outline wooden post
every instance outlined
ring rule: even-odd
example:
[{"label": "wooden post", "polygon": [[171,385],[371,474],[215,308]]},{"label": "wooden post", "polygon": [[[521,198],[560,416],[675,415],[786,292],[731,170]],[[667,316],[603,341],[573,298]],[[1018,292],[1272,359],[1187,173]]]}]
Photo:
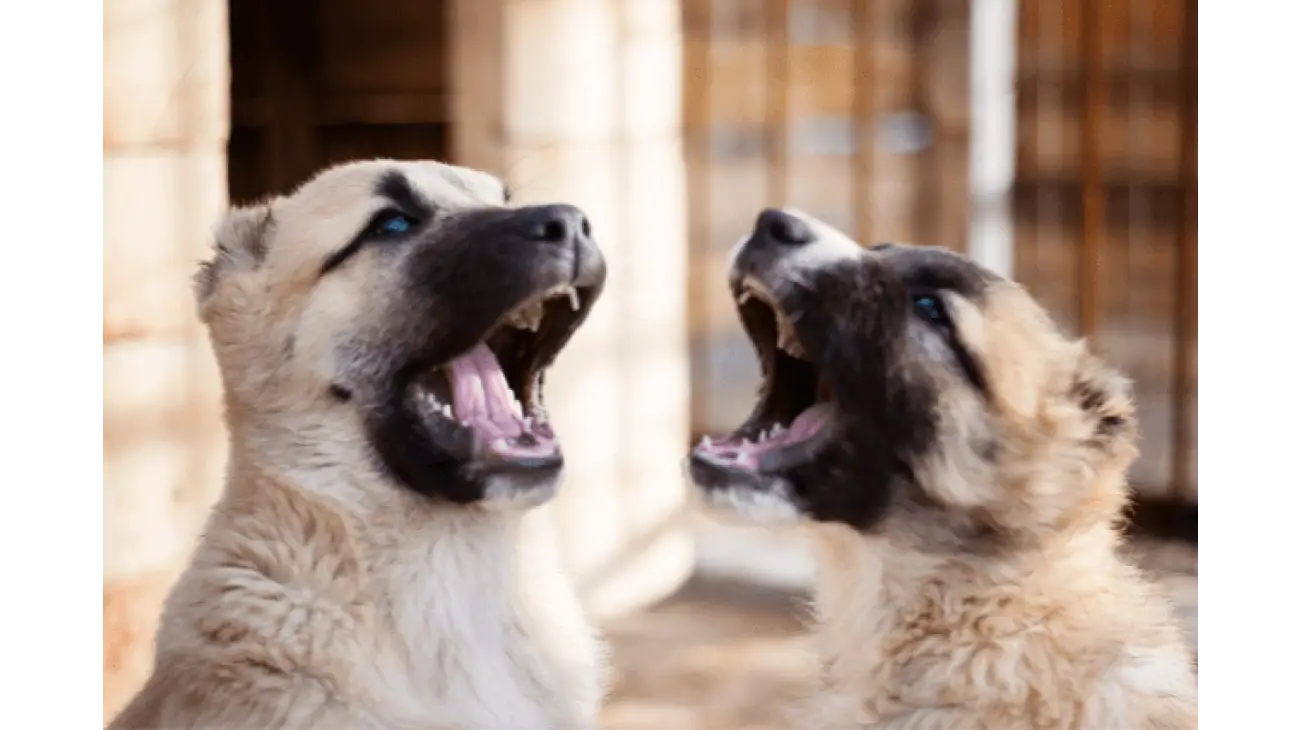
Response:
[{"label": "wooden post", "polygon": [[767,96],[766,125],[767,151],[767,185],[768,205],[778,207],[786,205],[789,199],[789,40],[790,0],[766,0],[766,23],[767,31],[764,37],[766,48],[767,78],[766,90]]},{"label": "wooden post", "polygon": [[853,0],[850,10],[853,29],[854,63],[852,86],[852,109],[856,135],[852,168],[854,235],[860,245],[869,246],[876,242],[872,230],[873,219],[872,210],[874,203],[872,183],[876,132],[875,75],[877,71],[875,61],[875,0]]},{"label": "wooden post", "polygon": [[1098,0],[1081,0],[1081,46],[1078,58],[1083,96],[1081,140],[1082,221],[1078,271],[1079,319],[1082,334],[1090,340],[1096,338],[1099,322],[1099,273],[1102,267],[1101,259],[1107,233],[1106,219],[1105,188],[1100,148],[1102,143],[1102,117],[1105,112],[1105,81],[1102,51],[1101,24],[1104,7]]},{"label": "wooden post", "polygon": [[1177,235],[1176,256],[1173,409],[1172,483],[1175,499],[1196,503],[1196,494],[1191,485],[1190,426],[1192,407],[1191,396],[1195,389],[1195,364],[1198,321],[1197,276],[1197,214],[1198,192],[1197,149],[1197,0],[1188,0],[1184,7],[1183,56],[1181,66],[1181,94],[1180,180],[1183,190],[1182,208]]},{"label": "wooden post", "polygon": [[[707,262],[712,258],[714,213],[711,194],[712,153],[710,144],[711,102],[711,42],[712,0],[683,0],[683,131],[685,144],[686,188],[689,192],[687,203],[688,261]],[[715,285],[710,266],[688,266],[687,309],[688,332],[692,347],[707,346],[704,336],[696,333],[696,323],[712,322],[711,291]],[[696,373],[691,379],[689,429],[708,422],[709,410],[707,373]]]},{"label": "wooden post", "polygon": [[317,70],[319,66],[320,4],[311,0],[277,0],[256,3],[260,55],[265,65],[262,70],[266,144],[263,178],[269,189],[279,194],[287,194],[317,171],[319,160],[316,149],[316,117],[314,108],[317,96]]},{"label": "wooden post", "polygon": [[937,12],[931,0],[913,0],[906,12],[906,30],[907,48],[911,57],[906,80],[906,92],[910,109],[928,124],[929,143],[915,154],[916,173],[912,198],[911,226],[916,243],[952,245],[939,239],[940,220],[944,214],[939,175],[939,138],[941,131],[931,103],[929,86],[932,79],[934,63],[933,54],[939,49],[931,48]]},{"label": "wooden post", "polygon": [[559,499],[539,515],[555,520],[565,561],[576,577],[583,600],[596,616],[616,614],[657,599],[678,588],[694,565],[681,468],[687,440],[689,383],[686,332],[686,206],[682,149],[681,10],[678,3],[611,0],[452,0],[452,161],[501,174],[509,180],[521,202],[566,201],[584,208],[610,265],[604,297],[548,376],[548,404],[557,429],[574,448],[566,453],[566,477]]},{"label": "wooden post", "polygon": [[1016,0],[974,0],[971,5],[970,63],[971,107],[970,183],[969,252],[973,258],[1003,276],[1012,277],[1015,255],[1013,218],[1011,212],[1011,191],[1014,180],[1017,131],[1016,126]]},{"label": "wooden post", "polygon": [[151,670],[153,633],[163,597],[185,562],[206,511],[219,492],[225,449],[217,371],[195,313],[189,284],[194,265],[210,248],[209,232],[226,203],[225,145],[228,131],[228,79],[226,1],[222,0],[159,0],[148,3],[108,0],[104,3],[104,185],[105,189],[104,354],[104,718],[109,719]]}]

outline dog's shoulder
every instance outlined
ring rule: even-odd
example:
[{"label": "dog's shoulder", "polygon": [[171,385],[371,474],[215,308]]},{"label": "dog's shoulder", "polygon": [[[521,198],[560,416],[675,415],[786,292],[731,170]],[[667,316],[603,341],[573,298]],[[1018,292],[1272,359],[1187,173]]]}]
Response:
[{"label": "dog's shoulder", "polygon": [[244,663],[234,661],[210,662],[200,656],[190,657],[160,658],[160,663],[146,684],[108,726],[108,730],[159,730],[175,728],[200,728],[273,727],[289,729],[327,727],[366,727],[364,718],[351,715],[349,709],[335,699],[326,685],[311,677],[299,674],[288,674],[272,666],[260,665],[254,660]]},{"label": "dog's shoulder", "polygon": [[148,682],[112,725],[124,728],[207,726],[220,727],[223,723],[310,727],[309,719],[331,710],[327,688],[346,681],[349,649],[366,618],[360,596],[363,581],[341,517],[320,505],[277,491],[283,489],[273,484],[257,484],[257,500],[242,500],[240,490],[231,490],[214,508],[192,562],[176,582],[165,603],[159,627],[156,666]]}]

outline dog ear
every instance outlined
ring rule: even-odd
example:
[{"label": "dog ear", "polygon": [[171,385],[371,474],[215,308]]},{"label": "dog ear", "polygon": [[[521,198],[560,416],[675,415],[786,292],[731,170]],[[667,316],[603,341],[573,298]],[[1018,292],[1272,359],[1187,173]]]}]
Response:
[{"label": "dog ear", "polygon": [[1071,386],[1071,395],[1090,427],[1089,445],[1109,451],[1122,444],[1132,444],[1136,433],[1136,412],[1130,380],[1089,353],[1083,352]]},{"label": "dog ear", "polygon": [[275,222],[272,201],[248,206],[232,207],[214,228],[215,244],[212,259],[201,262],[194,278],[194,290],[200,314],[206,311],[221,278],[234,271],[249,271],[255,269],[265,258],[268,237]]}]

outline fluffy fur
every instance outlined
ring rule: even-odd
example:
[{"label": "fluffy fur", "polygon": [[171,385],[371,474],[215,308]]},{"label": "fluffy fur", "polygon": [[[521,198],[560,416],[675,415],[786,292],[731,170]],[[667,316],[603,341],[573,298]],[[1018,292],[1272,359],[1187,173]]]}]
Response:
[{"label": "fluffy fur", "polygon": [[[753,416],[734,436],[697,447],[690,468],[705,501],[727,514],[768,521],[786,516],[805,525],[817,555],[814,638],[823,666],[821,691],[800,710],[798,726],[815,728],[1045,730],[1179,729],[1196,727],[1196,680],[1192,660],[1176,627],[1169,598],[1117,554],[1126,472],[1136,455],[1136,425],[1128,383],[1076,342],[1066,339],[1022,288],[942,248],[893,245],[862,249],[833,228],[798,213],[772,210],[760,216],[753,235],[737,247],[731,277],[743,321],[764,364],[765,383]],[[823,426],[794,440],[763,440],[773,423],[789,426],[800,411],[827,414]]]},{"label": "fluffy fur", "polygon": [[[583,315],[603,282],[603,265],[590,242],[554,221],[578,220],[573,208],[508,208],[500,181],[482,173],[433,162],[357,162],[327,170],[289,196],[231,212],[217,230],[217,250],[195,281],[201,315],[208,327],[225,386],[230,457],[225,488],[190,564],[166,602],[157,640],[156,669],[136,698],[109,724],[114,730],[275,728],[564,730],[594,727],[602,689],[602,650],[558,564],[547,522],[523,508],[546,501],[559,473],[545,470],[531,479],[494,475],[408,423],[393,388],[414,359],[435,364],[483,337],[491,324],[538,288],[554,285],[548,270],[585,281]],[[370,238],[377,215],[397,205],[415,224],[400,236]],[[409,471],[424,458],[438,469]],[[403,454],[381,438],[401,440]],[[564,337],[582,320],[574,315]]]}]

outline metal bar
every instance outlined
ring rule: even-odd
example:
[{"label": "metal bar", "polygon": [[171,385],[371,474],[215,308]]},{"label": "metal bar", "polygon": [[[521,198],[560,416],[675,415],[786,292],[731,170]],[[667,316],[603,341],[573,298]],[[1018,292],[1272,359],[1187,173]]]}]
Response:
[{"label": "metal bar", "polygon": [[875,137],[875,34],[873,10],[877,0],[853,0],[851,7],[852,37],[854,45],[854,62],[852,82],[852,112],[856,137],[852,162],[852,193],[855,240],[861,245],[868,246],[875,242],[872,234],[873,176]]},{"label": "metal bar", "polygon": [[767,105],[766,110],[768,174],[767,185],[769,204],[775,206],[783,206],[788,202],[789,134],[789,0],[767,0],[765,8],[766,18]]},{"label": "metal bar", "polygon": [[[682,3],[683,23],[683,122],[687,195],[686,199],[688,228],[687,255],[687,313],[690,336],[691,360],[697,362],[698,349],[712,346],[707,339],[697,336],[702,329],[698,324],[712,321],[709,310],[709,290],[712,284],[707,277],[711,247],[712,218],[710,188],[711,158],[709,141],[710,129],[710,56],[712,16],[711,12],[712,0],[686,0]],[[703,429],[709,420],[707,375],[693,371],[690,380],[690,428],[693,432]]]},{"label": "metal bar", "polygon": [[1098,0],[1081,0],[1080,62],[1083,99],[1080,148],[1081,152],[1082,211],[1081,236],[1078,264],[1079,323],[1083,335],[1091,340],[1097,335],[1099,314],[1099,275],[1105,234],[1105,203],[1100,154],[1102,117],[1105,109],[1104,73],[1101,40],[1101,15],[1106,6]]},{"label": "metal bar", "polygon": [[1197,338],[1198,325],[1196,228],[1198,196],[1197,169],[1197,0],[1188,0],[1184,8],[1181,75],[1180,166],[1179,177],[1183,186],[1182,213],[1176,239],[1176,256],[1173,409],[1172,487],[1175,498],[1185,501],[1195,501],[1190,489],[1189,445],[1192,438],[1189,425],[1191,410],[1190,397],[1195,388],[1195,377],[1193,371],[1193,344]]}]

